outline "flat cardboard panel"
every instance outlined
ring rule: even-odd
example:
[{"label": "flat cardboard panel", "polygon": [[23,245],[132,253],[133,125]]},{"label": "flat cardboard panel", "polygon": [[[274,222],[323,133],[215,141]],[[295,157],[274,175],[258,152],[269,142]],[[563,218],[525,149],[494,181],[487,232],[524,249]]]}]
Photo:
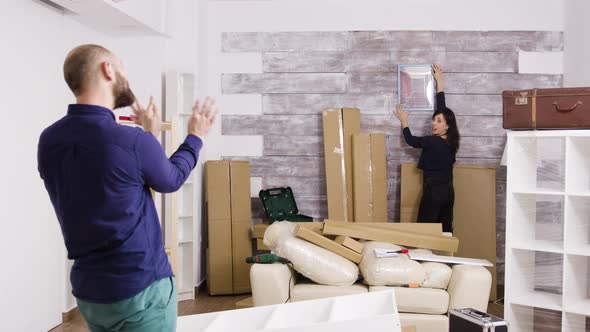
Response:
[{"label": "flat cardboard panel", "polygon": [[411,247],[455,252],[458,250],[459,242],[458,238],[451,237],[430,235],[418,233],[381,229],[368,227],[356,224],[328,221],[324,221],[323,233],[329,235],[335,235],[348,236],[352,238],[386,242]]},{"label": "flat cardboard panel", "polygon": [[324,150],[325,154],[326,182],[328,202],[328,212],[329,218],[346,221],[349,220],[346,196],[346,189],[345,164],[343,148],[343,143],[340,136],[341,111],[337,109],[323,110]]},{"label": "flat cardboard panel", "polygon": [[403,223],[417,222],[418,211],[422,194],[423,180],[422,175],[422,171],[418,169],[416,163],[403,162],[401,165],[401,186],[400,209],[400,221]]},{"label": "flat cardboard panel", "polygon": [[492,167],[468,166],[455,166],[454,171],[455,204],[453,212],[453,235],[460,239],[459,249],[456,255],[462,257],[484,259],[493,263],[494,267],[489,268],[492,275],[492,286],[491,299],[497,300],[497,272],[495,267],[497,258],[496,247],[496,169]]},{"label": "flat cardboard panel", "polygon": [[387,229],[394,230],[405,231],[424,234],[435,235],[442,235],[442,223],[355,223],[356,225],[360,225],[372,228]]},{"label": "flat cardboard panel", "polygon": [[386,139],[384,134],[379,133],[377,134],[371,134],[370,138],[371,140],[371,168],[372,186],[373,222],[386,223],[388,219],[387,192],[387,178],[386,145]]},{"label": "flat cardboard panel", "polygon": [[354,191],[354,222],[369,222],[373,221],[373,212],[372,205],[373,197],[372,186],[371,165],[370,134],[355,134],[352,139],[353,161],[353,171],[354,181],[353,185]]},{"label": "flat cardboard panel", "polygon": [[344,136],[344,149],[346,181],[347,202],[349,221],[354,221],[354,209],[353,186],[352,145],[352,135],[360,133],[360,110],[356,108],[343,108],[342,113]]},{"label": "flat cardboard panel", "polygon": [[330,218],[345,221],[353,221],[354,214],[353,209],[353,194],[352,153],[352,135],[360,132],[360,110],[347,108],[343,109],[331,109],[323,111],[324,146],[328,203],[328,214]]},{"label": "flat cardboard panel", "polygon": [[235,303],[236,309],[241,309],[250,308],[254,307],[253,301],[253,297],[249,297],[245,299],[237,302]]},{"label": "flat cardboard panel", "polygon": [[299,226],[296,226],[296,236],[306,240],[319,246],[335,253],[343,257],[356,263],[360,263],[362,258],[361,254],[347,248],[342,245],[319,234]]},{"label": "flat cardboard panel", "polygon": [[362,254],[362,252],[364,245],[361,243],[349,237],[343,236],[336,236],[334,240],[337,243],[360,254]]},{"label": "flat cardboard panel", "polygon": [[[298,225],[299,225],[304,228],[308,229],[321,234],[323,226],[323,222],[291,222]],[[258,239],[262,239],[264,238],[264,234],[266,230],[270,225],[266,224],[257,224],[253,225],[253,237]]]},{"label": "flat cardboard panel", "polygon": [[[453,172],[455,203],[453,211],[453,235],[461,240],[456,255],[462,257],[484,259],[492,262],[495,266],[497,257],[496,250],[496,169],[492,167],[461,165],[455,165]],[[401,221],[412,223],[416,221],[422,190],[422,171],[416,168],[416,163],[402,163],[401,202]],[[492,290],[490,299],[497,300],[497,276],[496,267],[489,268],[492,275]]]},{"label": "flat cardboard panel", "polygon": [[230,161],[231,187],[231,217],[232,221],[247,221],[251,220],[251,212],[250,169],[250,163],[247,161]]},{"label": "flat cardboard panel", "polygon": [[230,179],[230,170],[228,161],[207,161],[205,167],[206,181],[205,179],[206,192],[207,212],[209,220],[231,220]]},{"label": "flat cardboard panel", "polygon": [[251,265],[245,262],[245,258],[252,256],[251,225],[251,221],[245,221],[241,222],[232,222],[232,243],[233,265],[233,294],[242,294],[251,292],[250,280],[250,276],[249,274]]},{"label": "flat cardboard panel", "polygon": [[416,332],[416,327],[414,326],[402,326],[401,331],[404,332]]},{"label": "flat cardboard panel", "polygon": [[207,284],[210,295],[220,295],[233,294],[232,249],[231,220],[218,220],[214,222],[210,222],[208,226],[209,242],[207,265],[208,279]]}]

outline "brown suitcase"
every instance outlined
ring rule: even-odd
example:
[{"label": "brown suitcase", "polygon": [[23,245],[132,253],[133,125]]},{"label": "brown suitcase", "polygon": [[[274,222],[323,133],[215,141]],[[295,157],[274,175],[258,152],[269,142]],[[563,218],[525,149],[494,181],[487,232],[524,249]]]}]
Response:
[{"label": "brown suitcase", "polygon": [[582,87],[580,88],[569,88],[537,89],[514,91],[505,91],[502,93],[503,101],[503,127],[506,129],[560,129],[583,128],[590,128],[590,87]]}]

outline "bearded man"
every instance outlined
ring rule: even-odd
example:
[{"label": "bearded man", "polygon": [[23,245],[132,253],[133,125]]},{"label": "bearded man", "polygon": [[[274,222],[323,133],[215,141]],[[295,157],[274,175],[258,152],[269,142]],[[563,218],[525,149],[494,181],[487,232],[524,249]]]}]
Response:
[{"label": "bearded man", "polygon": [[[81,45],[70,51],[65,60],[63,67],[65,81],[76,98],[76,104],[69,105],[66,115],[43,131],[38,144],[38,168],[56,213],[61,229],[69,259],[74,260],[70,278],[74,295],[81,313],[91,331],[174,331],[176,327],[177,305],[173,274],[164,249],[161,227],[150,189],[164,193],[174,192],[180,188],[196,165],[203,142],[218,114],[214,99],[207,98],[201,106],[196,100],[188,126],[188,135],[173,155],[168,159],[158,140],[162,124],[161,115],[152,96],[146,109],[139,103],[131,90],[121,61],[110,51],[100,45]],[[142,127],[131,127],[118,124],[112,110],[132,106],[135,122]]]}]

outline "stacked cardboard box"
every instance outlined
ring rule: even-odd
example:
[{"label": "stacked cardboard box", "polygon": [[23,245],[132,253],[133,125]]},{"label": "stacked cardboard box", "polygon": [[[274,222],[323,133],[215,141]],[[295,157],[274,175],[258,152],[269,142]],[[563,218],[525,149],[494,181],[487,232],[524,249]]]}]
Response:
[{"label": "stacked cardboard box", "polygon": [[207,262],[208,280],[207,284],[210,295],[241,294],[250,292],[249,265],[245,263],[245,258],[252,255],[251,228],[250,173],[250,166],[248,161],[210,161],[205,164],[206,184],[206,205],[208,217],[208,257]]},{"label": "stacked cardboard box", "polygon": [[357,134],[353,136],[352,150],[353,156],[354,222],[388,222],[387,196],[386,153],[386,143],[384,134]]},{"label": "stacked cardboard box", "polygon": [[328,215],[330,219],[348,222],[352,222],[354,218],[353,205],[352,135],[360,133],[360,110],[355,108],[344,108],[342,109],[331,109],[323,111],[323,120],[326,178],[328,202]]}]

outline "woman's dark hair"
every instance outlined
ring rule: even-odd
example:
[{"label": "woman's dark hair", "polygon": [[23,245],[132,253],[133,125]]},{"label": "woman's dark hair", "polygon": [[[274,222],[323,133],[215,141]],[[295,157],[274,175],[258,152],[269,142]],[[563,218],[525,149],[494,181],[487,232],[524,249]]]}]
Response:
[{"label": "woman's dark hair", "polygon": [[447,135],[447,141],[451,148],[452,154],[456,155],[459,149],[460,141],[460,135],[458,129],[454,112],[450,108],[446,108],[441,111],[436,111],[433,115],[432,119],[434,120],[434,117],[439,114],[442,114],[448,126]]}]

